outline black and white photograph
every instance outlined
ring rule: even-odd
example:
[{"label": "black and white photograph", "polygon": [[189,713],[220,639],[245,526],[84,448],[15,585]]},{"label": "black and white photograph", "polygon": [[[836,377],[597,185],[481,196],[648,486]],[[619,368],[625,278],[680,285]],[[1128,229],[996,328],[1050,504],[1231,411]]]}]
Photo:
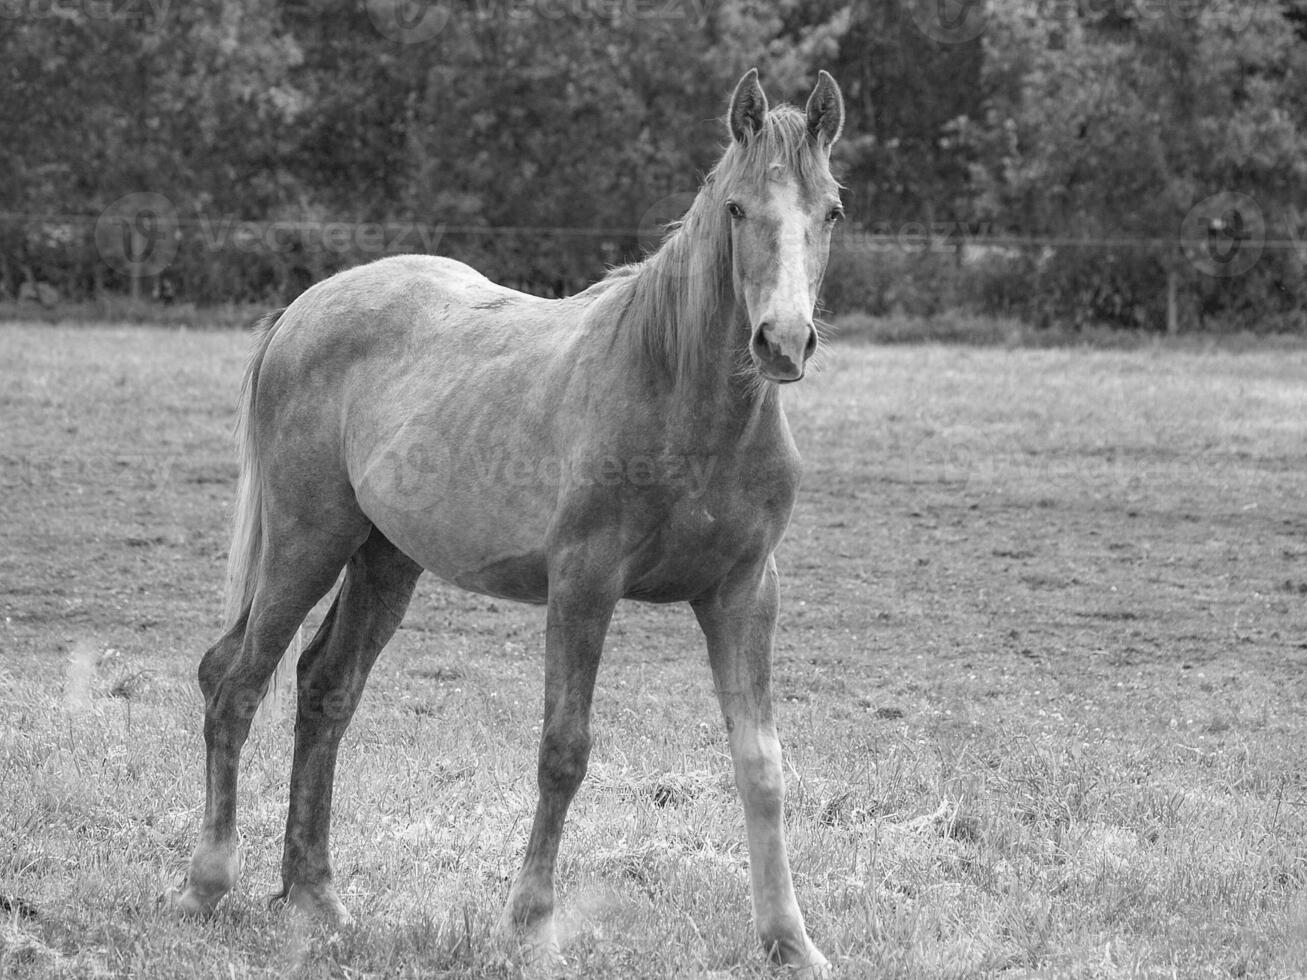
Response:
[{"label": "black and white photograph", "polygon": [[1307,976],[1307,0],[0,0],[0,977],[7,979],[472,980],[1304,980]]}]

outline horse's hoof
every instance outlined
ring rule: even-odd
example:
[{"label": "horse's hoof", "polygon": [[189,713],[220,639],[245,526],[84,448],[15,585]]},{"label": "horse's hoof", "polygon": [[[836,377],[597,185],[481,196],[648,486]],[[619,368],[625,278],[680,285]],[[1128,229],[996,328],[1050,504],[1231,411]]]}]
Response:
[{"label": "horse's hoof", "polygon": [[299,885],[291,886],[269,896],[267,902],[270,909],[277,910],[288,907],[293,913],[305,916],[330,928],[339,930],[349,928],[355,923],[332,885]]},{"label": "horse's hoof", "polygon": [[524,980],[553,980],[566,974],[567,962],[556,941],[537,945],[521,945],[522,962],[521,973]]},{"label": "horse's hoof", "polygon": [[212,915],[216,906],[216,900],[208,901],[198,891],[184,882],[180,885],[168,890],[159,896],[157,904],[168,913],[186,918],[206,918]]},{"label": "horse's hoof", "polygon": [[783,968],[785,976],[797,977],[806,980],[824,980],[832,976],[832,969],[827,959],[805,935],[801,934],[797,938],[792,936],[776,940],[768,945],[768,958],[773,965]]},{"label": "horse's hoof", "polygon": [[818,949],[809,945],[807,962],[793,965],[793,975],[802,980],[829,980],[833,975],[833,970],[825,956]]},{"label": "horse's hoof", "polygon": [[523,927],[516,923],[510,913],[506,910],[493,931],[494,939],[509,959],[520,963],[521,973],[524,980],[549,980],[565,975],[567,963],[561,952],[552,916],[547,917],[532,927]]}]

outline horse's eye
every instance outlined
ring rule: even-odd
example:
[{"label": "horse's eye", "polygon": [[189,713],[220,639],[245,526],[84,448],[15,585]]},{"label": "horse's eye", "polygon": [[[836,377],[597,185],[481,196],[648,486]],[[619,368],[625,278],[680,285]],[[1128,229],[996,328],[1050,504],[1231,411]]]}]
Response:
[{"label": "horse's eye", "polygon": [[734,201],[727,201],[727,208],[728,212],[732,218],[738,220],[744,218],[744,210]]},{"label": "horse's eye", "polygon": [[827,222],[834,223],[844,219],[844,209],[840,206],[836,206],[831,208],[827,215]]}]

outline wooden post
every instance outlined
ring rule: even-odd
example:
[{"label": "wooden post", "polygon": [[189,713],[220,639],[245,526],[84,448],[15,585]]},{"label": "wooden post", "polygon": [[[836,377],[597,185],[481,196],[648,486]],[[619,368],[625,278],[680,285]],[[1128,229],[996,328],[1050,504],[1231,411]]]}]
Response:
[{"label": "wooden post", "polygon": [[1173,263],[1167,263],[1166,309],[1167,336],[1177,336],[1179,332],[1179,326],[1177,304],[1178,274]]},{"label": "wooden post", "polygon": [[141,232],[135,220],[130,224],[131,246],[131,252],[129,259],[131,288],[130,293],[133,306],[139,302],[141,290],[141,273],[140,266],[143,256],[143,244]]}]

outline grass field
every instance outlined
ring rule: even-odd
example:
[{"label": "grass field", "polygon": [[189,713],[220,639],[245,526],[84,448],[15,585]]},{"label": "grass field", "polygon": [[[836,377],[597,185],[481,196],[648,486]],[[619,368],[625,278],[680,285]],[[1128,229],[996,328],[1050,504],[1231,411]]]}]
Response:
[{"label": "grass field", "polygon": [[[845,977],[1298,978],[1307,970],[1307,351],[1030,350],[845,346],[822,374],[786,394],[807,473],[792,527],[780,551],[784,601],[775,675],[789,770],[788,820],[797,885],[813,936]],[[218,627],[227,517],[236,479],[229,438],[246,339],[236,333],[0,326],[0,942],[0,977],[513,977],[515,970],[489,938],[530,823],[542,675],[541,612],[423,581],[407,620],[379,664],[342,753],[333,827],[337,882],[359,925],[338,935],[267,910],[261,896],[277,887],[291,736],[288,718],[251,736],[242,776],[245,878],[210,923],[172,921],[155,901],[183,872],[202,810],[201,706],[193,670]],[[621,607],[598,684],[592,771],[572,810],[559,873],[570,977],[768,977],[750,925],[742,821],[701,643],[686,608]]]}]

